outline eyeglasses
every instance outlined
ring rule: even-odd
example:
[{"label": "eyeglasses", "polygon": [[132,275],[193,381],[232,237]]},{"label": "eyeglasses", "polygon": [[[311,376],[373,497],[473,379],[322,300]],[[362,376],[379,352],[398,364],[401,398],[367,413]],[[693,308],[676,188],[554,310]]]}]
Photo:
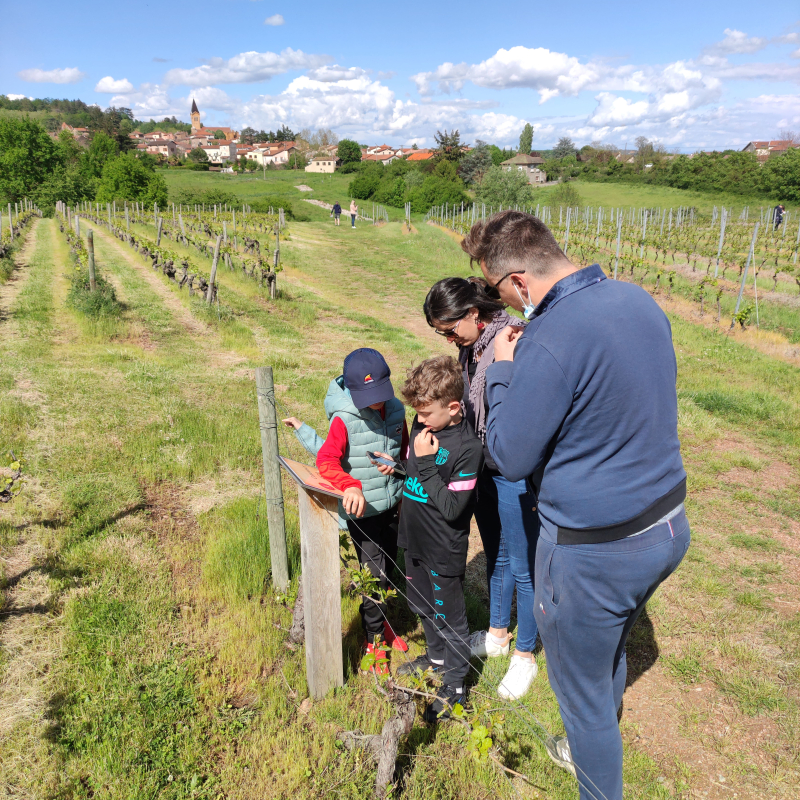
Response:
[{"label": "eyeglasses", "polygon": [[462,320],[459,320],[453,328],[445,330],[434,329],[434,332],[438,335],[445,337],[457,336],[457,329],[459,325]]},{"label": "eyeglasses", "polygon": [[507,278],[514,274],[524,274],[524,271],[512,271],[501,277],[499,281],[495,284],[493,286],[489,286],[489,288],[497,290],[500,284]]}]

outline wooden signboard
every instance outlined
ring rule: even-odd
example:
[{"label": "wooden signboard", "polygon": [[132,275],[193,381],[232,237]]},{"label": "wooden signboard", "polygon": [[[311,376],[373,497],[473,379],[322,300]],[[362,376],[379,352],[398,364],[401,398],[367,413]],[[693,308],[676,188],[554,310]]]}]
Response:
[{"label": "wooden signboard", "polygon": [[323,698],[330,689],[343,685],[343,669],[339,545],[338,500],[344,495],[322,479],[316,468],[279,456],[280,463],[297,483],[301,542],[301,556],[305,620],[305,639],[307,680],[311,697]]}]

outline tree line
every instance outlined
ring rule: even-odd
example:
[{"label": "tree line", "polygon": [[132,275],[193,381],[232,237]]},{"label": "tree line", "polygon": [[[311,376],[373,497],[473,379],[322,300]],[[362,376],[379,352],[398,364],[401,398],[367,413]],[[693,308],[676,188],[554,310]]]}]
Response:
[{"label": "tree line", "polygon": [[121,148],[118,138],[101,130],[94,134],[87,150],[67,131],[62,131],[55,140],[39,122],[29,117],[0,117],[0,197],[5,202],[15,202],[24,197],[32,199],[44,213],[51,213],[59,199],[71,205],[84,200],[104,202],[121,201],[138,201],[147,205],[167,203],[167,188],[163,177],[155,172],[156,159],[151,156]]},{"label": "tree line", "polygon": [[[794,203],[800,202],[800,148],[794,148],[781,155],[774,155],[762,164],[755,153],[732,150],[698,153],[691,155],[671,154],[662,146],[640,136],[633,151],[621,151],[611,144],[595,142],[578,150],[570,140],[561,140],[567,145],[546,162],[545,167],[549,177],[578,177],[587,180],[649,184],[705,192],[724,192],[744,196],[768,197]],[[791,139],[796,138],[791,131],[782,133],[783,138]],[[616,156],[622,152],[622,159]]]}]

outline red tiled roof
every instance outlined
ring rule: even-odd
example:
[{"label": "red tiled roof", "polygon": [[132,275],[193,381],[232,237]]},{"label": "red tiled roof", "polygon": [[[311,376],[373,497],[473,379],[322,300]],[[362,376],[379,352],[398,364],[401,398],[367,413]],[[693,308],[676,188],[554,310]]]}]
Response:
[{"label": "red tiled roof", "polygon": [[434,153],[427,151],[417,151],[408,156],[407,161],[417,161],[428,160],[434,157]]}]

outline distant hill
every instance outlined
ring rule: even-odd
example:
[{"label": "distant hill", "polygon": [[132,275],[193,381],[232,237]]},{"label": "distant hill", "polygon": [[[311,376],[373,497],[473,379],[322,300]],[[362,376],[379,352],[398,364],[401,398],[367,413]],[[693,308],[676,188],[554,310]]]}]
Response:
[{"label": "distant hill", "polygon": [[26,114],[39,121],[50,132],[60,129],[62,121],[73,127],[84,127],[90,130],[108,130],[108,117],[115,116],[116,126],[122,134],[138,130],[144,134],[154,130],[173,131],[191,131],[191,123],[179,121],[176,117],[165,118],[158,122],[152,119],[147,121],[135,119],[130,109],[110,107],[104,110],[96,105],[90,105],[81,100],[46,98],[32,99],[28,98],[10,99],[5,95],[0,95],[0,115],[14,116]]}]

